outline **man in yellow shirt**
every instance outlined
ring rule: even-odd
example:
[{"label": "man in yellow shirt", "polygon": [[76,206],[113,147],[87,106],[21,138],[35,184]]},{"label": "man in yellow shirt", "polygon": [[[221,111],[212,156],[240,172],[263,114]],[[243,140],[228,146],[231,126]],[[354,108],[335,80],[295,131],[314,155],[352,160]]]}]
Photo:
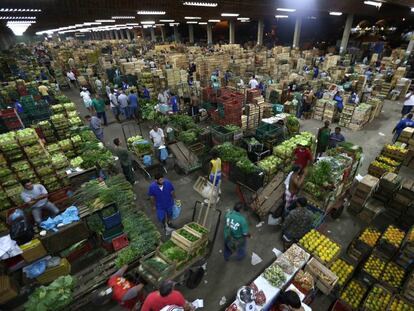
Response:
[{"label": "man in yellow shirt", "polygon": [[212,159],[210,162],[210,170],[209,181],[213,183],[215,178],[215,186],[218,186],[220,181],[221,181],[221,160],[218,156],[218,151],[216,150],[212,150],[211,155],[212,155]]},{"label": "man in yellow shirt", "polygon": [[48,92],[49,89],[48,88],[45,84],[41,84],[38,88],[38,90],[43,100],[45,100],[48,104],[50,100]]}]

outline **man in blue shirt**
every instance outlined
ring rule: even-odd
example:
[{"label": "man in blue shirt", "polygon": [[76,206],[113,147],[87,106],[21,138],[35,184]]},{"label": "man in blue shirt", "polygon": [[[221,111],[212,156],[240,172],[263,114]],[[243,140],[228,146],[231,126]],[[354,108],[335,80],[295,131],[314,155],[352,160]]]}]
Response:
[{"label": "man in blue shirt", "polygon": [[170,181],[166,179],[164,179],[162,173],[156,173],[155,176],[155,180],[151,184],[149,188],[148,195],[150,196],[154,211],[156,210],[158,220],[162,223],[165,229],[167,230],[171,224],[172,215],[175,196],[174,187]]},{"label": "man in blue shirt", "polygon": [[406,127],[414,127],[414,121],[412,120],[413,116],[413,114],[411,113],[407,115],[407,116],[405,119],[401,119],[397,124],[393,130],[392,133],[394,133],[394,135],[392,141],[394,143],[395,143],[402,132]]},{"label": "man in blue shirt", "polygon": [[138,102],[138,97],[134,90],[131,90],[129,96],[128,94],[129,108],[129,113],[130,119],[138,119],[138,107],[139,109]]}]

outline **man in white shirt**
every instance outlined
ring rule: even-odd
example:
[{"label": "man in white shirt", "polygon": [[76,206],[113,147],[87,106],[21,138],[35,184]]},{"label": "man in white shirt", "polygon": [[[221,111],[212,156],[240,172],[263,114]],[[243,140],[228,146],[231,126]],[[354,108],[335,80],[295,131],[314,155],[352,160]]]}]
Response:
[{"label": "man in white shirt", "polygon": [[59,214],[59,209],[52,203],[48,199],[48,193],[46,189],[43,185],[39,184],[34,184],[34,186],[30,180],[25,179],[20,182],[24,188],[20,195],[22,200],[32,208],[32,214],[35,221],[39,225],[42,221],[42,210],[47,209],[53,216]]},{"label": "man in white shirt", "polygon": [[159,128],[157,124],[154,124],[152,130],[149,132],[150,138],[151,139],[153,143],[154,151],[156,157],[159,158],[160,153],[159,148],[160,146],[165,145],[165,138],[163,130],[160,128]]},{"label": "man in white shirt", "polygon": [[102,94],[103,87],[103,83],[102,82],[99,78],[100,77],[96,77],[95,84],[96,87],[96,91],[98,94]]},{"label": "man in white shirt", "polygon": [[166,97],[164,92],[159,92],[158,95],[157,99],[158,99],[159,104],[167,104],[168,100],[167,97]]},{"label": "man in white shirt", "polygon": [[68,71],[66,75],[69,80],[71,85],[75,87],[77,87],[77,80],[75,75],[72,70],[70,71]]},{"label": "man in white shirt", "polygon": [[259,84],[255,77],[256,76],[252,76],[251,80],[249,81],[249,85],[250,89],[256,89]]},{"label": "man in white shirt", "polygon": [[119,103],[117,98],[114,92],[114,90],[112,90],[109,95],[110,105],[112,111],[117,121],[120,122],[119,115]]},{"label": "man in white shirt", "polygon": [[410,91],[406,94],[404,104],[401,113],[403,118],[406,114],[410,113],[414,106],[414,95],[412,91]]},{"label": "man in white shirt", "polygon": [[118,97],[118,101],[121,114],[127,119],[129,118],[128,101],[128,96],[123,92],[125,91],[121,91],[119,96]]}]

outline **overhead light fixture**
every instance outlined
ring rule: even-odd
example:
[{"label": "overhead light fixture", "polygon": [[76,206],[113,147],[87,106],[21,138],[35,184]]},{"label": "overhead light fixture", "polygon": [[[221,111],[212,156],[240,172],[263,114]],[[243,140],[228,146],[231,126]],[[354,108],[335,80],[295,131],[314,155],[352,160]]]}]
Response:
[{"label": "overhead light fixture", "polygon": [[155,21],[142,21],[141,24],[144,25],[151,25],[155,24]]},{"label": "overhead light fixture", "polygon": [[115,22],[115,20],[113,19],[102,19],[100,20],[95,20],[95,22],[106,23]]},{"label": "overhead light fixture", "polygon": [[218,19],[209,19],[208,22],[215,23],[219,23],[222,21]]},{"label": "overhead light fixture", "polygon": [[135,19],[135,16],[113,16],[110,18],[115,19]]},{"label": "overhead light fixture", "polygon": [[412,9],[411,7],[411,12],[414,12],[414,6]]},{"label": "overhead light fixture", "polygon": [[287,18],[290,16],[286,15],[275,15],[275,18]]},{"label": "overhead light fixture", "polygon": [[295,12],[296,10],[297,9],[282,8],[278,8],[275,10],[283,12]]},{"label": "overhead light fixture", "polygon": [[174,26],[178,26],[181,24],[179,23],[170,23],[169,26],[173,27]]},{"label": "overhead light fixture", "polygon": [[340,12],[330,12],[329,15],[336,16],[340,16],[344,13]]},{"label": "overhead light fixture", "polygon": [[246,21],[251,19],[248,17],[238,17],[237,20],[242,21]]},{"label": "overhead light fixture", "polygon": [[201,18],[202,17],[189,16],[185,16],[187,17],[183,17],[187,20],[200,20]]},{"label": "overhead light fixture", "polygon": [[7,22],[6,26],[12,31],[15,36],[22,36],[24,32],[28,29],[31,24],[32,23],[21,23],[17,24],[15,23]]},{"label": "overhead light fixture", "polygon": [[11,24],[32,24],[36,23],[36,21],[28,20],[20,20],[16,21],[8,21],[6,25]]},{"label": "overhead light fixture", "polygon": [[226,17],[237,17],[241,14],[235,13],[222,13],[221,16]]},{"label": "overhead light fixture", "polygon": [[155,24],[155,26],[159,27],[163,27],[165,25],[163,24]]},{"label": "overhead light fixture", "polygon": [[381,2],[373,1],[364,1],[364,4],[374,6],[378,8],[379,8],[383,5],[382,4]]},{"label": "overhead light fixture", "polygon": [[249,20],[242,20],[239,22],[244,23],[249,23],[250,22],[250,18]]},{"label": "overhead light fixture", "polygon": [[314,16],[309,16],[308,19],[316,20],[317,18]]},{"label": "overhead light fixture", "polygon": [[161,22],[172,23],[176,21],[172,19],[171,19],[162,19],[158,20]]},{"label": "overhead light fixture", "polygon": [[197,24],[202,25],[207,25],[209,23],[205,22],[200,22]]},{"label": "overhead light fixture", "polygon": [[152,11],[140,10],[142,11],[137,11],[137,14],[140,15],[164,15],[167,13],[164,11]]},{"label": "overhead light fixture", "polygon": [[190,24],[198,24],[198,22],[196,21],[188,21],[185,23]]},{"label": "overhead light fixture", "polygon": [[128,23],[125,25],[130,26],[137,26],[140,24],[138,23]]},{"label": "overhead light fixture", "polygon": [[208,7],[217,7],[218,5],[218,3],[212,2],[192,2],[186,1],[182,4],[188,6]]},{"label": "overhead light fixture", "polygon": [[9,8],[0,8],[0,12],[40,12],[43,10],[39,9],[25,9]]},{"label": "overhead light fixture", "polygon": [[37,18],[34,16],[0,16],[0,19],[5,20],[22,20],[20,19],[28,20],[33,19],[33,20]]}]

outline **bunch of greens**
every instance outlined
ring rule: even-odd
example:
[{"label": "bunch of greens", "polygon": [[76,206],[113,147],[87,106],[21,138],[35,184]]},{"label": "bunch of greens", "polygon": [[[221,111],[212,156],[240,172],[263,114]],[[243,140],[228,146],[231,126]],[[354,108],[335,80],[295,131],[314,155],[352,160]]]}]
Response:
[{"label": "bunch of greens", "polygon": [[182,236],[186,239],[190,241],[190,242],[194,242],[200,239],[198,238],[200,237],[195,236],[186,230],[185,229],[181,229],[177,231],[178,234]]},{"label": "bunch of greens", "polygon": [[333,171],[331,163],[325,160],[320,160],[322,161],[319,161],[312,167],[310,169],[306,179],[307,182],[310,182],[316,185],[323,186],[331,183],[332,181]]},{"label": "bunch of greens", "polygon": [[246,174],[250,174],[255,173],[259,171],[259,168],[254,164],[246,157],[244,158],[243,158],[238,161],[237,161],[236,165],[242,172]]},{"label": "bunch of greens", "polygon": [[190,129],[196,128],[197,126],[194,122],[192,118],[192,117],[185,115],[173,115],[172,117],[171,115],[170,123],[174,128],[180,131],[186,131]]},{"label": "bunch of greens", "polygon": [[170,266],[158,257],[154,257],[146,260],[145,260],[144,264],[150,267],[156,271],[160,273],[162,272]]},{"label": "bunch of greens", "polygon": [[73,289],[75,285],[75,281],[73,277],[68,275],[69,276],[62,276],[58,278],[49,285],[47,286],[41,286],[35,289],[35,291],[30,295],[28,300],[24,306],[26,311],[49,311],[62,310],[67,309],[67,306],[71,303],[72,299],[72,295]]},{"label": "bunch of greens", "polygon": [[237,162],[239,159],[244,158],[247,156],[247,151],[239,147],[234,146],[232,143],[226,142],[226,143],[213,147],[217,150],[222,161],[231,162]]},{"label": "bunch of greens", "polygon": [[155,110],[155,108],[156,102],[151,101],[147,101],[142,104],[142,118],[145,120],[153,120],[155,119],[157,114]]},{"label": "bunch of greens", "polygon": [[160,252],[166,257],[175,262],[181,262],[187,260],[188,256],[188,253],[183,249],[179,247],[172,242],[172,240],[168,240],[167,242],[163,243],[160,247]]},{"label": "bunch of greens", "polygon": [[192,129],[184,131],[183,131],[179,133],[178,139],[183,142],[183,143],[188,145],[196,141],[198,135],[196,131]]},{"label": "bunch of greens", "polygon": [[227,124],[229,125],[225,125],[224,128],[230,132],[235,132],[240,130],[240,127],[237,126],[232,124]]},{"label": "bunch of greens", "polygon": [[81,150],[81,156],[83,160],[81,164],[81,168],[90,168],[96,166],[97,164],[102,168],[110,167],[113,163],[113,158],[112,153],[108,150],[100,143],[96,141],[94,142],[85,142]]},{"label": "bunch of greens", "polygon": [[59,96],[55,96],[56,101],[60,103],[61,104],[65,103],[69,103],[71,102],[69,98],[67,96],[63,95],[57,95]]},{"label": "bunch of greens", "polygon": [[198,224],[193,222],[194,223],[190,223],[188,226],[192,229],[202,234],[207,234],[208,232],[208,230],[204,227]]}]

